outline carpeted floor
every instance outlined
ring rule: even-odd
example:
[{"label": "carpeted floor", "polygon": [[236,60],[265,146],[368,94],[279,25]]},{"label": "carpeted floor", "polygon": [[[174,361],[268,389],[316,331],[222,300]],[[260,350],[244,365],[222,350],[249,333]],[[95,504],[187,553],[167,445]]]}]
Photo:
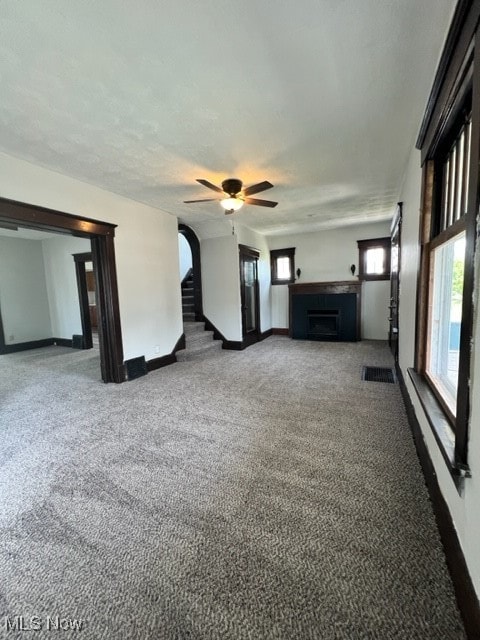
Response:
[{"label": "carpeted floor", "polygon": [[[52,347],[0,357],[2,446],[0,456],[0,638],[23,638],[250,640],[464,639],[464,635],[427,493],[404,412],[398,386],[361,381],[361,365],[392,365],[387,346],[377,343],[313,343],[273,337],[242,352],[219,351],[203,362],[181,362],[120,386],[100,383],[97,353]],[[82,631],[55,631],[55,624],[68,626],[68,619],[81,621]],[[22,621],[14,616],[23,616],[24,627],[41,625],[43,630],[27,633],[18,629]]]}]

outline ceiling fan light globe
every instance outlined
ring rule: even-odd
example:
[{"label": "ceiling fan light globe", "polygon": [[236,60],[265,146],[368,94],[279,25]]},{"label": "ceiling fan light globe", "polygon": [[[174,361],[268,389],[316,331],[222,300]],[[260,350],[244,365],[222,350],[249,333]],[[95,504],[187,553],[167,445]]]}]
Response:
[{"label": "ceiling fan light globe", "polygon": [[232,211],[230,210],[236,211],[240,209],[243,205],[244,203],[242,199],[230,197],[229,198],[225,198],[220,201],[221,206],[227,211]]}]

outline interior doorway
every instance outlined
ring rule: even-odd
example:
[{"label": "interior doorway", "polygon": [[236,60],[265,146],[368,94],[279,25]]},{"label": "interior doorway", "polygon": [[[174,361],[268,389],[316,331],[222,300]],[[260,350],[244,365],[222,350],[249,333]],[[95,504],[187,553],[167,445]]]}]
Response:
[{"label": "interior doorway", "polygon": [[258,269],[259,251],[244,245],[239,245],[240,273],[241,308],[242,322],[242,334],[244,346],[248,346],[258,341],[260,336],[259,284],[258,279]]},{"label": "interior doorway", "polygon": [[194,231],[188,226],[183,224],[179,224],[178,231],[187,242],[191,252],[191,271],[190,276],[192,280],[193,296],[193,307],[192,311],[194,320],[198,322],[204,321],[203,311],[202,290],[201,255],[200,254],[200,242]]},{"label": "interior doorway", "polygon": [[[15,228],[19,227],[44,231],[50,231],[91,239],[92,259],[95,266],[95,283],[99,322],[98,324],[100,353],[101,374],[103,382],[125,382],[125,375],[116,272],[114,238],[116,225],[12,200],[0,198],[0,222]],[[0,319],[0,341],[5,342]]]}]

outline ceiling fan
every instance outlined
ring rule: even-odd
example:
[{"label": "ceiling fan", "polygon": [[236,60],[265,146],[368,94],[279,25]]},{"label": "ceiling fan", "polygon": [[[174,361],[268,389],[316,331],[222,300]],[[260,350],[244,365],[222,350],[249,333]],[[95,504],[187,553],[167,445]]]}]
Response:
[{"label": "ceiling fan", "polygon": [[231,214],[240,209],[244,204],[248,204],[273,208],[278,204],[277,202],[249,197],[252,195],[274,187],[269,181],[265,181],[243,188],[241,179],[230,178],[223,181],[221,188],[204,179],[197,179],[197,182],[207,187],[220,194],[217,198],[211,198],[205,199],[184,201],[184,203],[195,203],[202,202],[219,201],[224,210],[226,215]]}]

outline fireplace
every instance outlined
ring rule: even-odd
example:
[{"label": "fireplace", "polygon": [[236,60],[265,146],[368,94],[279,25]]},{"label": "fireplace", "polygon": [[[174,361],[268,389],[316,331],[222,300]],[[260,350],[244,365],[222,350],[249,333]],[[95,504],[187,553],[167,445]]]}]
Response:
[{"label": "fireplace", "polygon": [[360,323],[361,317],[360,299],[362,283],[357,281],[344,281],[305,283],[293,283],[289,285],[289,334],[293,339],[335,341],[356,341],[361,339]]},{"label": "fireplace", "polygon": [[338,309],[324,309],[320,310],[307,310],[307,319],[308,323],[307,328],[307,338],[315,340],[338,340],[339,334],[340,313]]}]

